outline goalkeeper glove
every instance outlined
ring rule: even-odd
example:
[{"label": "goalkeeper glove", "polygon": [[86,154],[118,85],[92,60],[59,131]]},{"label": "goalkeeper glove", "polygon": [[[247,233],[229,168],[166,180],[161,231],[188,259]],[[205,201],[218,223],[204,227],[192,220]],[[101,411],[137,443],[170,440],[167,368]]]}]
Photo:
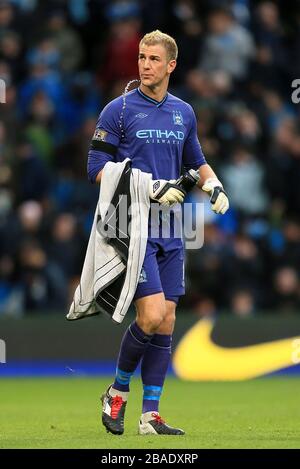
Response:
[{"label": "goalkeeper glove", "polygon": [[157,180],[151,180],[149,184],[149,198],[158,202],[164,206],[170,206],[176,203],[182,203],[186,194],[186,192],[181,187],[177,185],[175,180],[171,180],[169,181],[161,179]]},{"label": "goalkeeper glove", "polygon": [[222,183],[218,179],[214,178],[208,178],[202,187],[202,190],[206,192],[210,195],[210,201],[212,205],[212,210],[217,213],[225,214],[229,207],[229,202],[228,197],[226,193],[223,188]]}]

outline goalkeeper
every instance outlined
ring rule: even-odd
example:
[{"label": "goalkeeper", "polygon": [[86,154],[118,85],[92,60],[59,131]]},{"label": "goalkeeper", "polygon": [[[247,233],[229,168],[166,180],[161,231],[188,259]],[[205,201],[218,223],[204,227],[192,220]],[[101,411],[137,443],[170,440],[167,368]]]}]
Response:
[{"label": "goalkeeper", "polygon": [[[213,210],[217,213],[225,214],[229,206],[227,195],[213,170],[206,162],[197,137],[197,123],[192,106],[167,92],[170,74],[175,70],[178,50],[175,39],[157,30],[144,36],[140,43],[138,58],[140,86],[125,95],[126,103],[124,107],[124,97],[119,97],[110,102],[101,112],[92,141],[88,162],[88,173],[90,181],[99,183],[101,179],[101,170],[108,161],[119,162],[129,157],[132,161],[132,167],[153,175],[149,188],[149,198],[167,206],[183,202],[185,193],[174,181],[179,178],[182,166],[187,170],[193,169],[199,171],[202,190],[209,194]],[[161,417],[159,411],[159,402],[171,355],[171,344],[175,321],[175,312],[179,297],[185,293],[184,284],[183,243],[181,238],[162,239],[149,237],[141,275],[135,295],[134,302],[137,314],[136,319],[127,329],[121,342],[114,381],[102,396],[102,422],[108,432],[121,435],[124,431],[124,416],[130,388],[130,380],[140,361],[143,390],[142,414],[138,426],[139,434],[162,434],[179,435],[184,434],[183,430],[169,426]]]}]

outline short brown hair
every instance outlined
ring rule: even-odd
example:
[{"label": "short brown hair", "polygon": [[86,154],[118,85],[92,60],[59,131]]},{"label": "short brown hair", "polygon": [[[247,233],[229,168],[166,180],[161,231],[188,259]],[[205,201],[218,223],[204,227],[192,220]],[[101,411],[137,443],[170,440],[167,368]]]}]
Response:
[{"label": "short brown hair", "polygon": [[176,42],[172,37],[167,34],[164,33],[159,30],[156,30],[151,32],[144,35],[144,36],[141,40],[139,46],[143,44],[148,45],[153,45],[160,44],[164,46],[167,52],[168,59],[171,60],[176,60],[178,55],[178,48]]}]

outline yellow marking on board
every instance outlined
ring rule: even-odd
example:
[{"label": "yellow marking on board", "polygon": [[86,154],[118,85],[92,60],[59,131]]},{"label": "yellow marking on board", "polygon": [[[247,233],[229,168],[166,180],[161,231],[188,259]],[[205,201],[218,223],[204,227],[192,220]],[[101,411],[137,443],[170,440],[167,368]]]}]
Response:
[{"label": "yellow marking on board", "polygon": [[173,358],[173,368],[178,377],[182,379],[195,381],[214,380],[244,380],[256,377],[276,371],[296,364],[292,357],[295,356],[294,344],[296,340],[299,342],[299,337],[284,339],[243,347],[228,348],[217,345],[212,340],[211,335],[213,327],[213,321],[205,319],[196,323],[185,335],[181,340],[176,349]]}]

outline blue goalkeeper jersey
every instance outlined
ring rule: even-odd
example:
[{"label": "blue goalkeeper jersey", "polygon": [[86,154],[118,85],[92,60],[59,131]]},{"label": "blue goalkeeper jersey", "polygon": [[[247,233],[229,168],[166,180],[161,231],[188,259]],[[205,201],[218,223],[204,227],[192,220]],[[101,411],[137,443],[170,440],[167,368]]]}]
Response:
[{"label": "blue goalkeeper jersey", "polygon": [[132,167],[152,174],[152,179],[177,179],[182,171],[182,167],[187,170],[196,169],[201,165],[206,163],[197,135],[197,123],[193,109],[189,104],[169,93],[159,102],[146,95],[138,88],[111,101],[102,111],[99,117],[89,153],[88,166],[89,179],[93,182],[107,161],[120,162],[127,158],[132,159]]}]

